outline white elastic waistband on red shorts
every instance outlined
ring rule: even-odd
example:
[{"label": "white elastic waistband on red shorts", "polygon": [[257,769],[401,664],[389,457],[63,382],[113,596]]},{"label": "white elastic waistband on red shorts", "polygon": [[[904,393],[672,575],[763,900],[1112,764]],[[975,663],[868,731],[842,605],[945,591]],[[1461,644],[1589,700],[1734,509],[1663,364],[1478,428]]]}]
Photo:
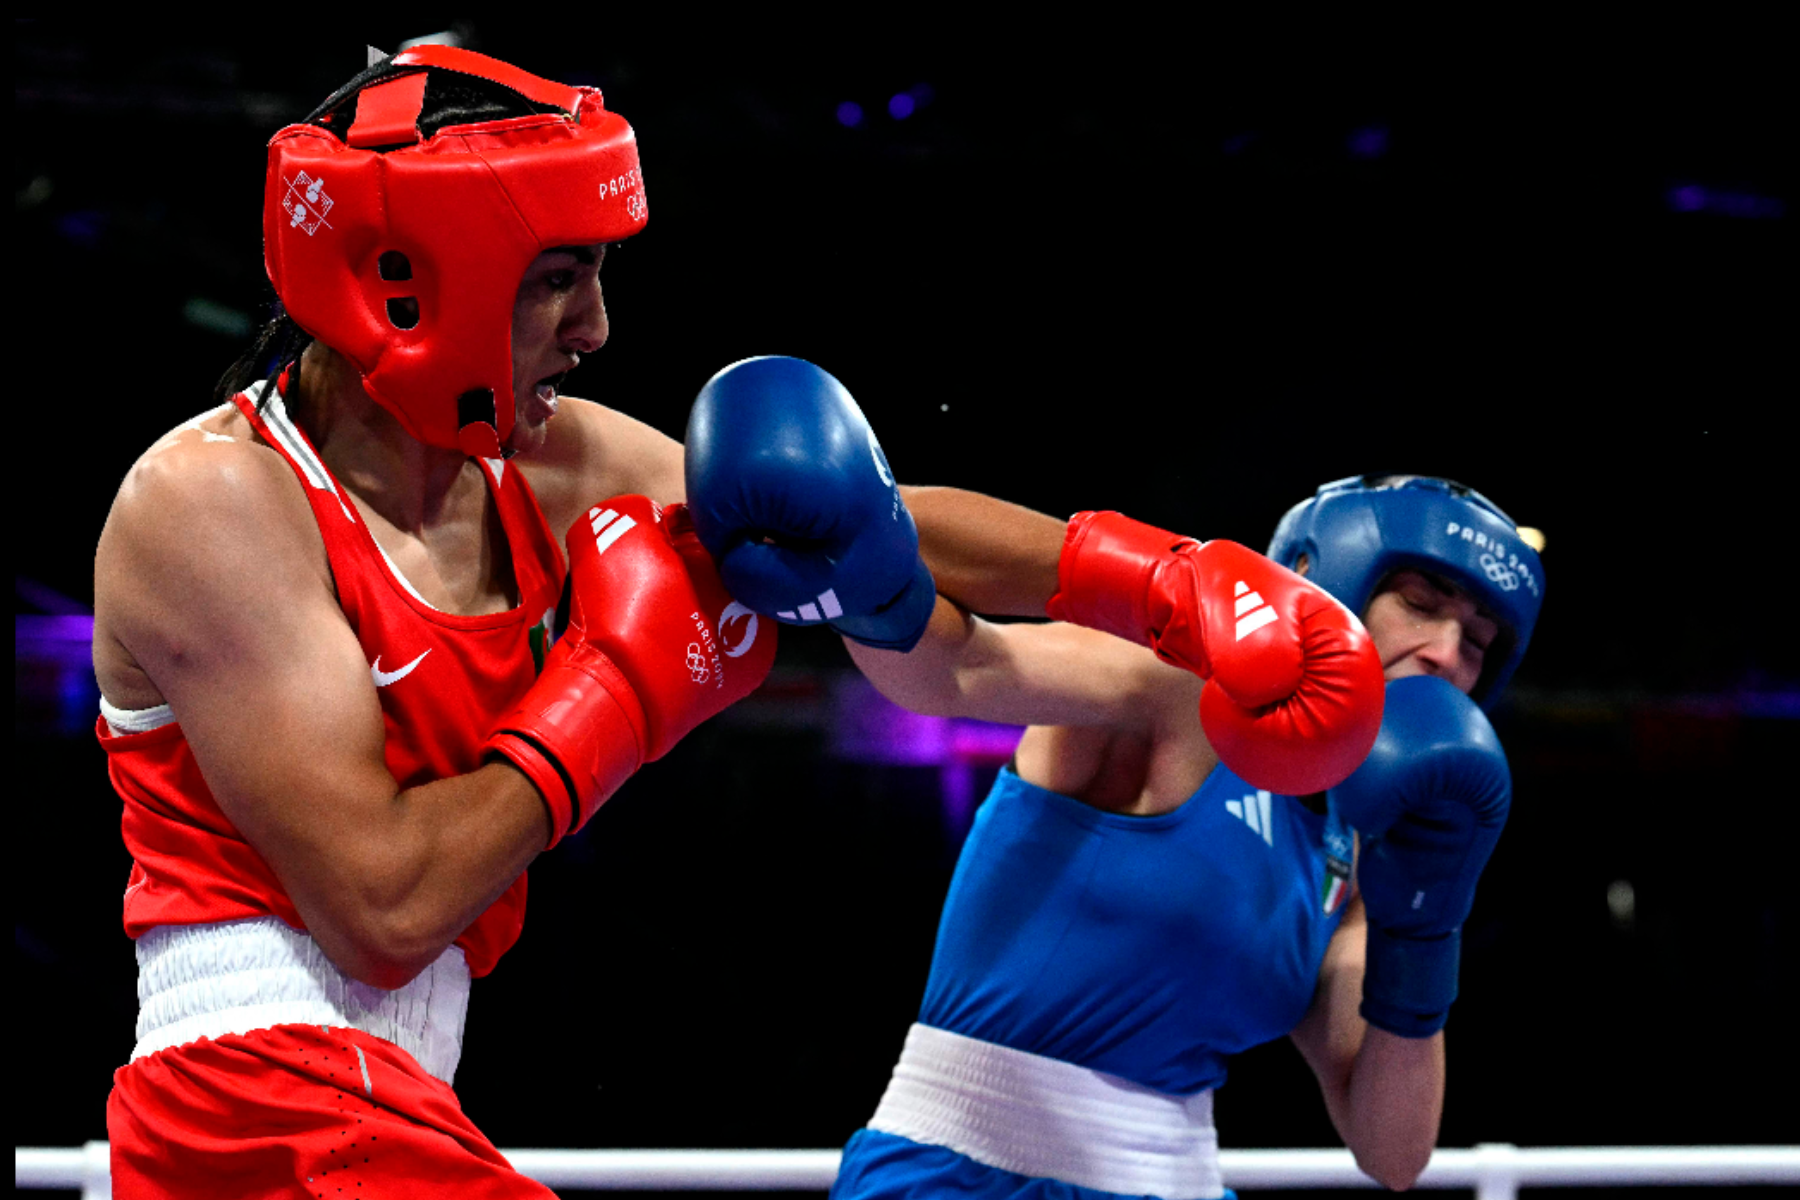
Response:
[{"label": "white elastic waistband on red shorts", "polygon": [[471,978],[462,949],[452,946],[410,983],[391,991],[356,982],[337,969],[310,936],[271,916],[209,924],[155,927],[137,939],[139,1014],[132,1060],[196,1040],[286,1025],[353,1027],[395,1044],[407,1052],[431,1075],[450,1084],[459,1060]]},{"label": "white elastic waistband on red shorts", "polygon": [[976,1161],[1008,1171],[1128,1195],[1151,1194],[1171,1200],[1210,1200],[1224,1195],[1210,1089],[1189,1097],[1167,1095],[1110,1074],[914,1023],[889,1085],[868,1128],[956,1151]]}]

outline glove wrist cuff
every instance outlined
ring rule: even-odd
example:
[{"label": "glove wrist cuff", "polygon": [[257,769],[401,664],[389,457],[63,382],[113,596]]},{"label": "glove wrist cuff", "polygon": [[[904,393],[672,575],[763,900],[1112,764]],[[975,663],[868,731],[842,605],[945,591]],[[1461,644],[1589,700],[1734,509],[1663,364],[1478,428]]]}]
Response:
[{"label": "glove wrist cuff", "polygon": [[1167,557],[1173,546],[1186,539],[1115,512],[1078,512],[1070,521],[1058,565],[1058,589],[1045,608],[1049,617],[1105,632],[1146,647],[1153,647],[1161,624],[1151,610],[1152,586],[1159,561]]},{"label": "glove wrist cuff", "polygon": [[554,827],[551,844],[579,830],[600,806],[646,759],[647,726],[644,711],[627,683],[604,654],[588,646],[565,639],[519,705],[499,720],[486,748],[506,756],[538,786],[550,810]]},{"label": "glove wrist cuff", "polygon": [[576,809],[572,783],[556,761],[533,740],[512,731],[498,731],[491,735],[484,747],[484,758],[490,761],[500,759],[518,769],[537,789],[548,811],[552,832],[544,850],[552,849],[571,829]]},{"label": "glove wrist cuff", "polygon": [[904,653],[911,651],[924,636],[936,603],[937,594],[935,580],[923,560],[919,559],[906,585],[895,597],[873,613],[864,616],[842,617],[828,623],[840,635],[867,646]]},{"label": "glove wrist cuff", "polygon": [[1402,1037],[1423,1038],[1437,1033],[1445,1024],[1449,1008],[1457,997],[1460,960],[1460,929],[1431,938],[1413,938],[1390,933],[1372,923],[1368,926],[1365,973],[1361,1014],[1368,1023]]}]

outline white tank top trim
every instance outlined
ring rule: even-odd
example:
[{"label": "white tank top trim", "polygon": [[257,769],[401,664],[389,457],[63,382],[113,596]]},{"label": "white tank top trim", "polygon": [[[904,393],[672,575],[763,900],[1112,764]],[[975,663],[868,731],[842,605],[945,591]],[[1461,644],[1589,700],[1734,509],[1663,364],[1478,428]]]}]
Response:
[{"label": "white tank top trim", "polygon": [[208,924],[155,927],[137,939],[139,1011],[133,1060],[197,1040],[293,1024],[352,1027],[388,1041],[410,1054],[428,1074],[450,1084],[459,1061],[471,979],[462,949],[452,946],[406,986],[389,991],[354,981],[335,968],[311,936],[293,929],[274,916]]},{"label": "white tank top trim", "polygon": [[1186,1097],[1165,1094],[1107,1073],[914,1023],[889,1085],[868,1128],[959,1152],[976,1161],[1013,1173],[1129,1195],[1153,1195],[1170,1200],[1213,1200],[1224,1195],[1210,1090]]},{"label": "white tank top trim", "polygon": [[100,710],[112,733],[117,736],[149,732],[175,722],[171,706],[165,703],[147,709],[135,710],[124,709],[113,705],[102,695],[99,701]]}]

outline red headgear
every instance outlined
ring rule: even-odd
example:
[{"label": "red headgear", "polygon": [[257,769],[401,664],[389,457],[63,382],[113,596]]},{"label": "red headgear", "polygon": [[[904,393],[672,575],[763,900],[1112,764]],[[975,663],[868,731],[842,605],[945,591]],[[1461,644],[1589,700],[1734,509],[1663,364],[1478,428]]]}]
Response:
[{"label": "red headgear", "polygon": [[[366,86],[355,95],[355,116],[344,141],[319,124],[294,125],[277,132],[269,147],[264,220],[265,268],[289,316],[304,330],[347,357],[361,371],[365,390],[420,441],[482,457],[499,457],[515,420],[510,335],[515,294],[530,262],[548,248],[616,241],[643,229],[648,212],[633,131],[623,118],[605,110],[599,89],[556,84],[479,53],[427,44],[394,56],[391,66],[419,68]],[[559,112],[441,128],[427,139],[417,130],[428,68],[456,71],[500,84]]]}]

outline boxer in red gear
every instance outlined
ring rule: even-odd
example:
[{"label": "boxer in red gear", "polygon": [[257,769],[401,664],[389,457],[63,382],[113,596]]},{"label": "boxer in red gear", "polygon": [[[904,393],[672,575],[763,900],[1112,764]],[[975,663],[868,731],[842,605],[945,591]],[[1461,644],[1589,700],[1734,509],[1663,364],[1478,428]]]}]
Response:
[{"label": "boxer in red gear", "polygon": [[[137,1044],[107,1103],[116,1196],[422,1195],[549,1196],[513,1170],[463,1115],[452,1090],[470,981],[491,971],[522,928],[528,863],[593,812],[625,776],[761,681],[774,656],[775,626],[735,610],[681,515],[682,447],[618,411],[556,395],[561,377],[609,335],[599,279],[605,242],[545,245],[506,281],[511,321],[484,332],[509,364],[491,408],[475,413],[463,398],[369,389],[370,367],[282,317],[222,386],[223,402],[153,444],[123,481],[97,548],[95,667],[104,700],[98,730],[124,809],[122,831],[134,859],[123,912],[141,964]],[[363,82],[412,87],[414,137],[426,136],[439,105],[530,147],[579,138],[591,118],[609,154],[628,144],[591,93],[548,84],[473,55],[440,70],[429,52],[375,68]],[[271,188],[301,254],[326,253],[333,229],[350,227],[346,185],[336,166]],[[411,263],[381,263],[381,287],[423,293],[386,307],[400,343],[432,331],[431,248],[410,245]],[[641,186],[599,200],[590,229],[642,227]],[[354,88],[318,120],[334,136],[397,110],[360,105]],[[568,571],[563,531],[575,536],[574,624],[555,641],[555,614]],[[413,402],[450,405],[447,438],[395,409]],[[469,413],[504,439],[499,456],[470,457]],[[511,101],[461,68],[513,79],[535,95]],[[456,340],[425,344],[445,378],[463,363]],[[609,539],[588,514],[607,496],[616,512]],[[451,228],[439,250],[453,258],[467,232]],[[506,715],[554,710],[535,726]],[[570,96],[568,116],[544,111]]]}]

